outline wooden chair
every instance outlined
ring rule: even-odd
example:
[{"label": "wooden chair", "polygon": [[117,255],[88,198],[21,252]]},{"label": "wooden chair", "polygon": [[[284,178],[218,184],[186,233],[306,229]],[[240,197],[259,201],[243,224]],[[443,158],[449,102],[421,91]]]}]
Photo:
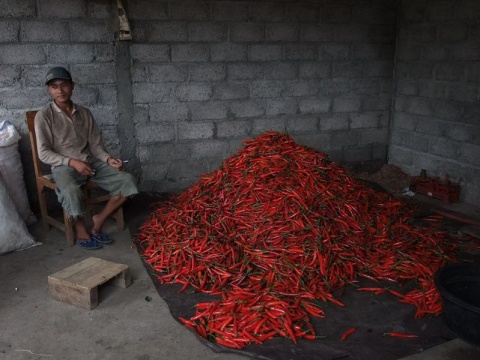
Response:
[{"label": "wooden chair", "polygon": [[[51,174],[44,174],[42,168],[42,164],[38,156],[34,122],[37,111],[28,111],[26,114],[26,120],[28,128],[31,146],[38,196],[42,222],[44,229],[48,231],[51,225],[64,232],[65,232],[68,245],[74,245],[75,241],[74,225],[72,219],[71,220],[64,209],[63,211],[63,222],[56,219],[48,214],[47,205],[45,194],[46,189],[56,190],[56,186]],[[85,196],[87,210],[91,214],[95,205],[108,201],[109,195],[104,195],[94,196],[92,190],[99,188],[94,182],[88,181],[83,188]],[[124,230],[123,208],[119,207],[112,215],[115,219],[118,230]]]}]

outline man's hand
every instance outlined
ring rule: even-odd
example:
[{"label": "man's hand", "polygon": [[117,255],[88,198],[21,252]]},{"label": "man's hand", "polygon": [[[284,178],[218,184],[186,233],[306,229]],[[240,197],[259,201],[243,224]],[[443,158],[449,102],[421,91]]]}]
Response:
[{"label": "man's hand", "polygon": [[70,159],[68,164],[69,166],[74,168],[80,175],[87,176],[92,176],[95,174],[95,170],[86,162],[80,160],[74,159]]},{"label": "man's hand", "polygon": [[123,161],[121,159],[110,157],[107,161],[108,164],[113,167],[119,170],[123,170]]}]

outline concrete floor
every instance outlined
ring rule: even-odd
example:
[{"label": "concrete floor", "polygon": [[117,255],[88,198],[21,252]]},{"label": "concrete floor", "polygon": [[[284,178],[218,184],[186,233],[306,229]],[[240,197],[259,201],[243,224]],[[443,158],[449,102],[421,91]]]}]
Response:
[{"label": "concrete floor", "polygon": [[[62,233],[55,229],[45,232],[38,223],[29,230],[43,245],[0,256],[0,359],[12,360],[53,359],[71,360],[96,359],[135,359],[140,360],[167,359],[171,360],[180,359],[242,360],[247,358],[237,354],[219,354],[204,345],[188,330],[173,319],[166,304],[157,292],[142,264],[135,248],[133,248],[129,230],[117,231],[113,222],[106,225],[106,230],[116,241],[100,250],[88,251],[75,246],[67,246]],[[47,276],[91,256],[129,265],[133,283],[127,290],[106,284],[100,287],[100,305],[91,311],[48,298]],[[457,339],[402,360],[480,360],[480,350]],[[146,301],[147,295],[152,301]]]}]

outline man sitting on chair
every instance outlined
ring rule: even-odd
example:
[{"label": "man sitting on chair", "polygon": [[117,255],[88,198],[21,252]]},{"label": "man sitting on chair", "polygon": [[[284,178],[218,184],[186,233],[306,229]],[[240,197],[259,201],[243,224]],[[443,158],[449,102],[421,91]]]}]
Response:
[{"label": "man sitting on chair", "polygon": [[[52,175],[55,182],[58,199],[69,216],[73,219],[76,236],[77,244],[86,249],[96,249],[112,240],[102,233],[102,228],[107,217],[122,205],[128,197],[138,193],[135,177],[123,170],[123,161],[110,155],[104,148],[100,135],[90,110],[71,101],[74,85],[71,75],[64,67],[54,67],[49,70],[46,77],[47,90],[54,100],[37,112],[35,119],[35,126],[37,145],[39,157],[42,162],[52,166]],[[92,217],[93,226],[90,233],[87,229],[85,221],[86,210],[81,187],[88,180],[94,182],[101,188],[109,192],[111,196],[102,211]]]}]

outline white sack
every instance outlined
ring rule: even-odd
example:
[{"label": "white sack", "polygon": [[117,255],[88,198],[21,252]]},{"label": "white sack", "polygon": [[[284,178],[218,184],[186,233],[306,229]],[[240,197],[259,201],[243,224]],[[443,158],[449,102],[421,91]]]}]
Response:
[{"label": "white sack", "polygon": [[9,120],[5,120],[0,123],[0,147],[13,145],[19,141],[21,137],[13,125]]},{"label": "white sack", "polygon": [[13,143],[15,144],[0,147],[0,177],[19,214],[25,223],[29,226],[35,223],[37,220],[30,207],[28,200],[23,173],[24,175],[20,154],[18,148],[18,142]]},{"label": "white sack", "polygon": [[2,254],[17,250],[25,249],[32,246],[39,245],[30,234],[24,222],[19,215],[2,181],[0,181],[0,254]]}]

